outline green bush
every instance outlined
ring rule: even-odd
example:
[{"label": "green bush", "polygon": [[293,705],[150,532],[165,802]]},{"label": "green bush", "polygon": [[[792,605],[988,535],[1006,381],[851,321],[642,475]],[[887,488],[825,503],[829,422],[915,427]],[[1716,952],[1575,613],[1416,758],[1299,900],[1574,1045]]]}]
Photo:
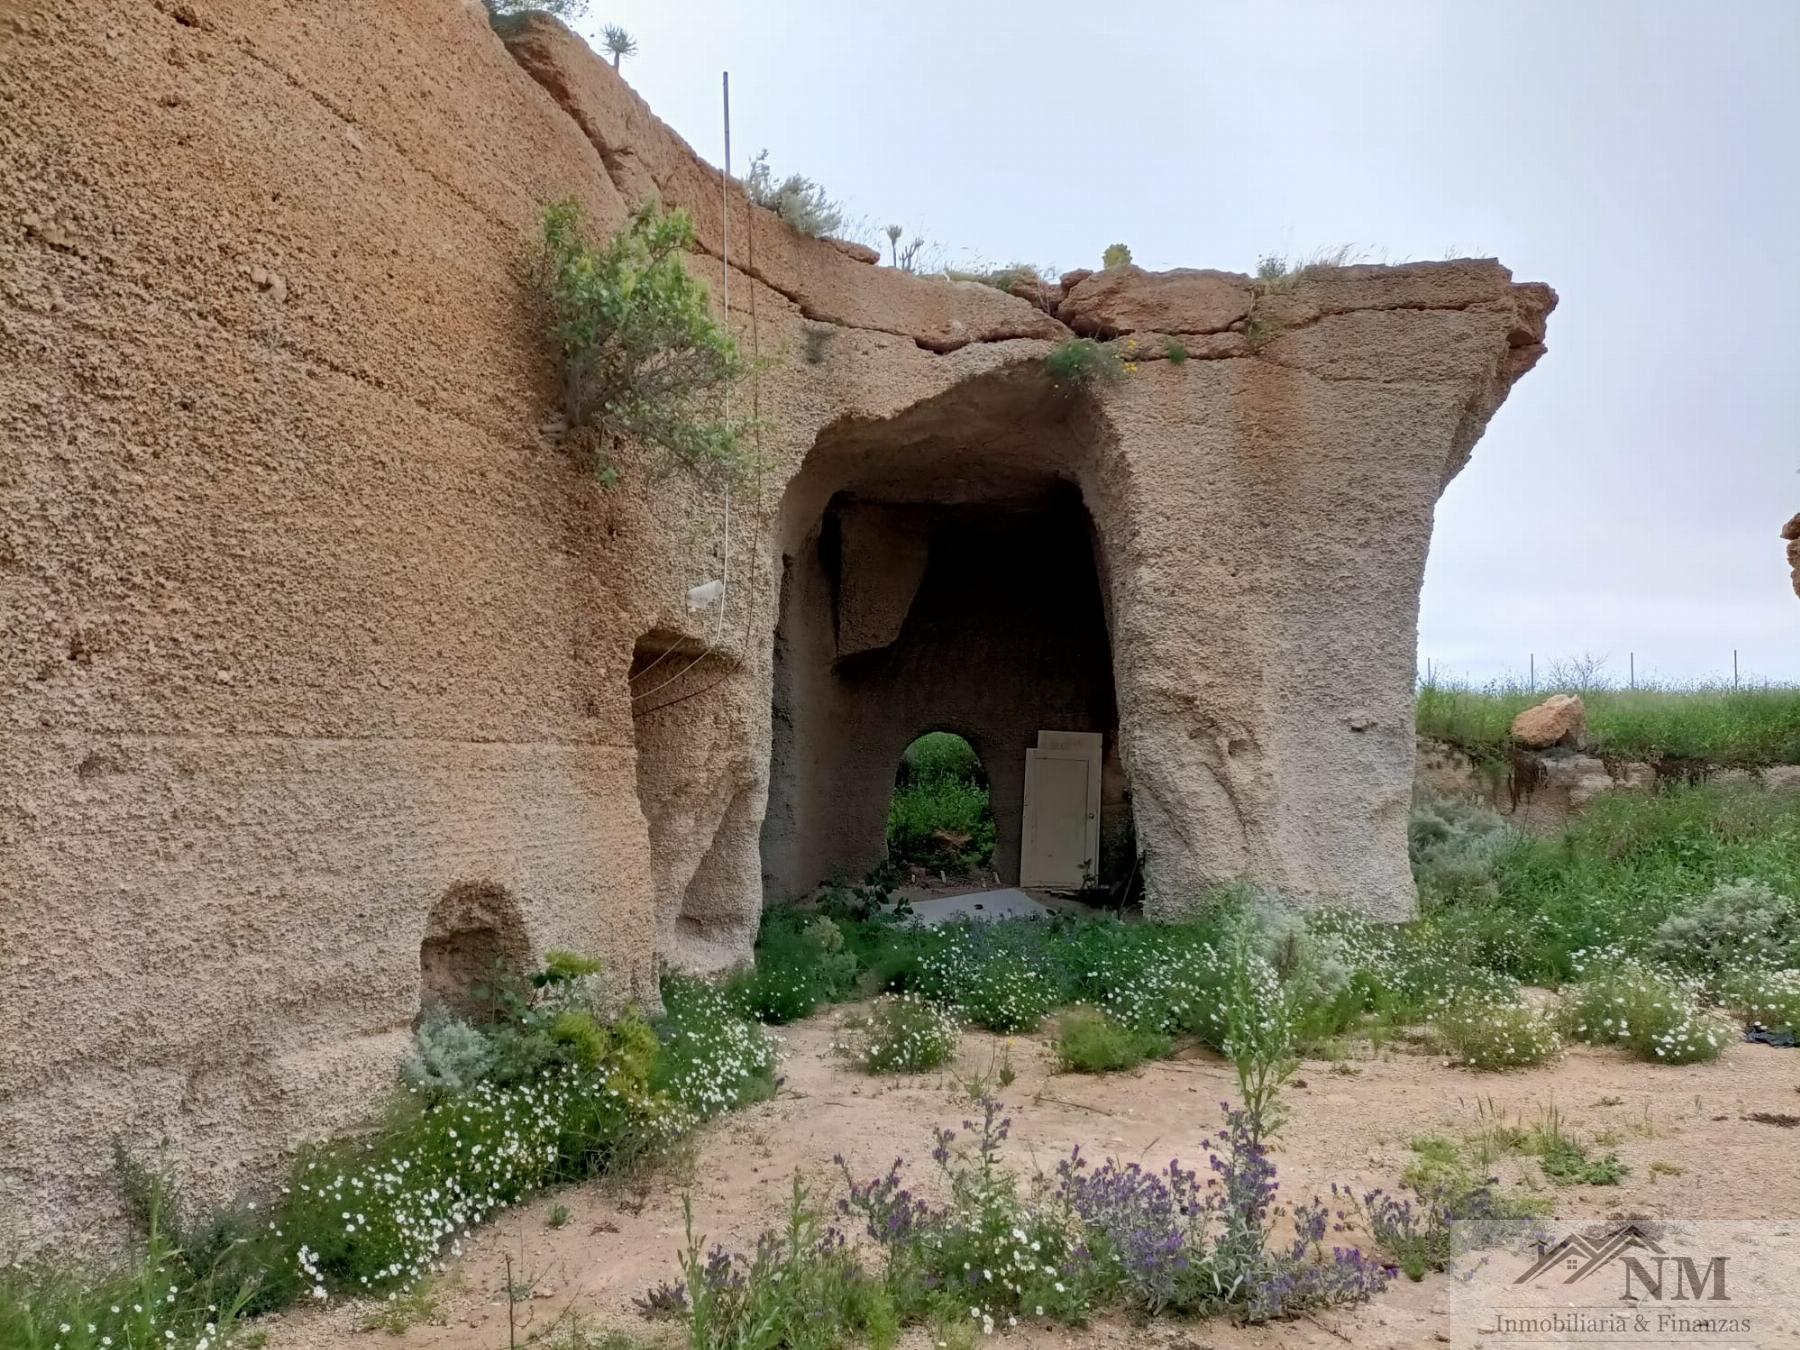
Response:
[{"label": "green bush", "polygon": [[756,204],[774,212],[792,228],[803,234],[818,237],[834,235],[843,226],[843,211],[840,205],[831,199],[819,184],[796,173],[776,182],[768,163],[768,152],[765,148],[754,158],[743,184],[747,194]]},{"label": "green bush", "polygon": [[1045,1016],[1064,1000],[1063,989],[1048,949],[1052,925],[1029,920],[988,924],[959,923],[942,926],[930,941],[921,944],[916,991],[938,1002],[958,1008],[971,1023],[1003,1034],[1034,1030]]},{"label": "green bush", "polygon": [[894,861],[934,870],[977,870],[991,864],[995,839],[995,827],[988,790],[984,786],[952,779],[897,787],[891,802],[887,831],[889,854]]},{"label": "green bush", "polygon": [[1532,983],[1557,984],[1575,977],[1580,953],[1616,947],[1633,956],[1644,956],[1659,925],[1671,916],[1694,909],[1698,900],[1721,883],[1747,877],[1788,896],[1800,892],[1800,800],[1791,795],[1700,786],[1602,795],[1555,837],[1516,837],[1498,847],[1491,859],[1492,884],[1445,896],[1432,883],[1428,863],[1421,871],[1421,900],[1428,922],[1440,933],[1455,933],[1475,963]]},{"label": "green bush", "polygon": [[[1776,794],[1696,787],[1602,798],[1557,837],[1524,837],[1479,804],[1420,799],[1408,837],[1420,883],[1423,918],[1394,926],[1342,908],[1298,914],[1238,885],[1201,899],[1196,920],[1177,925],[1062,918],[918,929],[896,923],[883,905],[844,904],[836,916],[845,947],[829,956],[763,938],[774,957],[776,1014],[796,1017],[853,989],[914,992],[959,1009],[975,1024],[1007,1032],[1034,1028],[1052,1009],[1089,1003],[1134,1032],[1170,1037],[1191,1034],[1226,1053],[1235,1014],[1246,1061],[1272,1066],[1339,1035],[1436,1020],[1476,1066],[1537,1062],[1557,1048],[1545,1019],[1516,1004],[1520,983],[1580,983],[1630,960],[1644,965],[1666,920],[1688,917],[1663,931],[1661,950],[1703,971],[1752,969],[1783,951],[1788,895],[1800,890],[1800,804]],[[1669,1023],[1662,1058],[1699,1053],[1719,1035],[1715,1018]],[[1274,1037],[1263,1055],[1248,1034],[1254,1026]],[[1720,882],[1746,876],[1761,888]],[[1502,1010],[1484,1022],[1481,1004]]]},{"label": "green bush", "polygon": [[1565,989],[1562,1018],[1565,1031],[1574,1038],[1592,1044],[1624,1045],[1636,1058],[1653,1063],[1684,1064],[1714,1060],[1736,1037],[1735,1029],[1726,1020],[1701,1008],[1692,988],[1668,976],[1629,963]]},{"label": "green bush", "polygon": [[1726,1003],[1740,1012],[1747,1021],[1759,1024],[1771,1032],[1800,1036],[1800,968],[1777,971],[1748,971],[1726,979],[1722,993]]},{"label": "green bush", "polygon": [[571,426],[637,439],[663,452],[684,469],[737,474],[750,464],[742,443],[747,423],[720,414],[720,395],[745,372],[737,343],[709,311],[706,287],[688,272],[681,256],[696,245],[692,220],[680,210],[665,212],[649,201],[635,210],[624,227],[598,247],[587,242],[582,206],[570,197],[544,211],[536,273],[562,363],[566,410]]},{"label": "green bush", "polygon": [[142,1247],[98,1274],[58,1263],[0,1265],[0,1344],[11,1350],[105,1350],[109,1347],[207,1346],[211,1350],[249,1342],[242,1319],[257,1310],[257,1297],[264,1283],[261,1271],[242,1259],[242,1250],[208,1255],[187,1250],[166,1224],[171,1212],[159,1198],[151,1211]]},{"label": "green bush", "polygon": [[553,949],[545,953],[543,968],[529,976],[529,984],[538,989],[573,983],[602,974],[603,964],[598,959],[564,949]]},{"label": "green bush", "polygon": [[1108,1073],[1136,1068],[1146,1060],[1166,1057],[1172,1049],[1172,1041],[1164,1034],[1133,1030],[1099,1009],[1075,1006],[1065,1011],[1059,1019],[1057,1041],[1058,1062],[1064,1071],[1082,1073]]},{"label": "green bush", "polygon": [[759,932],[755,965],[729,981],[726,991],[742,1013],[762,1022],[780,1025],[804,1018],[825,1003],[848,996],[854,987],[858,966],[855,954],[846,950],[842,931],[830,917],[783,910],[766,911]]},{"label": "green bush", "polygon": [[1488,1071],[1542,1064],[1560,1053],[1560,1042],[1549,1019],[1522,1001],[1502,1001],[1480,994],[1458,994],[1445,1001],[1430,1023],[1440,1042],[1458,1064],[1477,1070]]},{"label": "green bush", "polygon": [[701,1121],[774,1095],[775,1052],[761,1029],[743,1018],[728,996],[703,980],[668,973],[662,980],[664,1016],[655,1026],[661,1045],[648,1077],[651,1091],[669,1097]]},{"label": "green bush", "polygon": [[422,1024],[408,1074],[416,1086],[395,1096],[371,1131],[301,1149],[272,1207],[224,1210],[184,1224],[179,1198],[160,1175],[120,1155],[121,1184],[144,1228],[144,1247],[114,1271],[0,1265],[0,1345],[30,1349],[236,1344],[242,1317],[346,1290],[365,1295],[401,1291],[424,1277],[471,1227],[546,1185],[627,1171],[657,1158],[701,1119],[773,1093],[774,1051],[758,1028],[741,1020],[718,989],[672,976],[663,983],[664,1015],[654,1027],[632,1012],[607,1022],[595,1017],[594,964],[570,956],[496,990],[496,1022],[476,1028],[437,1014]]},{"label": "green bush", "polygon": [[1408,829],[1409,854],[1416,880],[1427,903],[1463,903],[1489,901],[1499,897],[1493,862],[1519,838],[1507,822],[1484,803],[1461,797],[1439,797],[1416,791]]},{"label": "green bush", "polygon": [[493,1047],[488,1037],[468,1023],[441,1010],[430,1010],[416,1030],[413,1049],[399,1067],[402,1081],[412,1087],[436,1095],[452,1095],[466,1090],[490,1074],[494,1057]]},{"label": "green bush", "polygon": [[1216,914],[1213,919],[1172,925],[1130,924],[1103,919],[1072,925],[1052,948],[1067,997],[1092,1003],[1135,1033],[1147,1036],[1210,1035],[1215,1045],[1219,1039],[1219,989],[1225,973],[1216,948],[1223,928]]},{"label": "green bush", "polygon": [[1645,951],[1650,960],[1669,968],[1692,974],[1712,984],[1743,969],[1773,969],[1800,964],[1800,905],[1762,881],[1746,878],[1717,884],[1692,908],[1668,916],[1657,928]]},{"label": "green bush", "polygon": [[1045,357],[1045,370],[1058,389],[1082,389],[1098,383],[1114,382],[1125,376],[1124,362],[1111,347],[1092,338],[1075,338],[1063,342]]},{"label": "green bush", "polygon": [[829,1350],[855,1343],[886,1350],[899,1338],[900,1318],[881,1282],[864,1268],[856,1252],[829,1226],[797,1174],[793,1179],[786,1229],[764,1234],[749,1255],[711,1247],[695,1231],[691,1196],[683,1199],[686,1240],[681,1255],[682,1281],[658,1285],[635,1303],[645,1317],[684,1322],[689,1345],[699,1350]]},{"label": "green bush", "polygon": [[1132,253],[1129,247],[1123,243],[1115,243],[1106,247],[1102,257],[1102,268],[1105,269],[1132,264]]},{"label": "green bush", "polygon": [[[861,1220],[865,1236],[884,1250],[883,1279],[893,1308],[905,1322],[967,1327],[970,1341],[1026,1327],[1084,1326],[1096,1311],[1113,1306],[1137,1315],[1226,1313],[1248,1322],[1264,1322],[1315,1307],[1358,1301],[1384,1286],[1385,1273],[1352,1248],[1323,1249],[1331,1212],[1321,1200],[1278,1206],[1276,1170],[1241,1111],[1227,1111],[1227,1128],[1203,1140],[1212,1181],[1175,1163],[1156,1171],[1110,1158],[1093,1168],[1078,1148],[1027,1189],[999,1157],[1011,1125],[997,1100],[983,1097],[980,1119],[934,1132],[932,1153],[942,1204],[927,1204],[900,1160],[882,1175],[860,1183],[839,1160],[848,1192],[839,1210]],[[1276,1241],[1272,1218],[1290,1215],[1292,1231]]]},{"label": "green bush", "polygon": [[564,1010],[555,1014],[547,1029],[548,1038],[561,1052],[566,1061],[578,1068],[591,1071],[603,1070],[617,1082],[628,1083],[640,1089],[646,1085],[659,1045],[655,1032],[641,1016],[630,1012],[610,1023],[603,1023],[591,1013],[577,1010]]},{"label": "green bush", "polygon": [[960,1041],[961,1027],[954,1012],[916,995],[904,994],[879,997],[867,1011],[847,1018],[836,1048],[866,1073],[918,1072],[941,1067],[953,1060]]},{"label": "green bush", "polygon": [[586,15],[590,0],[482,0],[491,21],[498,27],[503,27],[507,21],[515,21],[530,13],[545,13],[568,21]]}]

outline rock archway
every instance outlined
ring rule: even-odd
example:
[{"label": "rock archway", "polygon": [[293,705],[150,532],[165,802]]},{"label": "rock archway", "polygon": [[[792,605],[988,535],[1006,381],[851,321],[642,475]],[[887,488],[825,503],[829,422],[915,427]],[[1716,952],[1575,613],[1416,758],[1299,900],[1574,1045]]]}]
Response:
[{"label": "rock archway", "polygon": [[968,740],[988,771],[996,824],[995,870],[1004,882],[1018,880],[1025,757],[1041,729],[1101,732],[1109,751],[1107,839],[1129,839],[1100,534],[1082,492],[1088,432],[1082,401],[1053,391],[1039,369],[1014,369],[976,378],[891,420],[827,427],[787,493],[778,526],[783,566],[774,676],[771,787],[762,838],[766,892],[771,900],[791,899],[833,875],[859,875],[885,856],[885,824],[895,762],[923,730],[950,729]]}]

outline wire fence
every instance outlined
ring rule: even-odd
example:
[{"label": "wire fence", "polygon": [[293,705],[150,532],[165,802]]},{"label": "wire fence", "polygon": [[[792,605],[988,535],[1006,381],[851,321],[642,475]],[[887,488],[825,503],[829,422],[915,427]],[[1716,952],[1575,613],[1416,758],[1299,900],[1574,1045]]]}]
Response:
[{"label": "wire fence", "polygon": [[[1417,676],[1421,687],[1462,687],[1506,693],[1609,690],[1687,692],[1795,687],[1800,681],[1776,679],[1752,673],[1736,647],[1725,660],[1722,656],[1718,674],[1669,678],[1639,668],[1635,652],[1627,652],[1621,668],[1610,655],[1548,658],[1529,652],[1524,663],[1507,663],[1503,674],[1480,682],[1434,657],[1421,657]],[[1523,679],[1516,673],[1523,665]]]}]

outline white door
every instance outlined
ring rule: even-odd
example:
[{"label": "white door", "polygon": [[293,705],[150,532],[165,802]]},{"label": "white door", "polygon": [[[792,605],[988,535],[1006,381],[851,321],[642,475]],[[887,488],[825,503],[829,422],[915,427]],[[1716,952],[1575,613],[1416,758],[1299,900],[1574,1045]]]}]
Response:
[{"label": "white door", "polygon": [[1093,839],[1098,835],[1099,783],[1091,755],[1082,752],[1027,749],[1020,875],[1020,886],[1078,888],[1098,874]]}]

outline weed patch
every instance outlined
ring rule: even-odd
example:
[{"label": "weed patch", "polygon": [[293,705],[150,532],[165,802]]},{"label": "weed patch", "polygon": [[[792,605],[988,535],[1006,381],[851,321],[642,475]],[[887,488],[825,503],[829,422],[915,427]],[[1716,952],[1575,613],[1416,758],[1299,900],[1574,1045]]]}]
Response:
[{"label": "weed patch", "polygon": [[1714,1060],[1737,1036],[1735,1027],[1727,1020],[1700,1007],[1693,985],[1629,963],[1564,990],[1563,1027],[1573,1038],[1593,1044],[1617,1044],[1626,1047],[1636,1058],[1651,1062],[1682,1064]]},{"label": "weed patch", "polygon": [[1461,993],[1449,999],[1432,1019],[1432,1029],[1456,1063],[1477,1070],[1500,1070],[1541,1064],[1555,1057],[1562,1047],[1550,1019],[1522,1001],[1498,1001],[1480,994]]},{"label": "weed patch", "polygon": [[113,1273],[47,1268],[0,1268],[0,1344],[30,1350],[165,1346],[218,1350],[248,1337],[243,1319],[304,1299],[324,1301],[341,1292],[389,1296],[378,1323],[392,1330],[435,1316],[428,1277],[473,1227],[546,1186],[632,1171],[660,1158],[702,1118],[772,1092],[774,1056],[764,1036],[708,984],[671,977],[664,985],[665,1015],[653,1026],[634,1013],[603,1020],[597,964],[558,957],[528,980],[498,980],[490,995],[495,1020],[481,1027],[438,1019],[425,1023],[402,1089],[369,1133],[303,1149],[273,1203],[228,1210],[183,1223],[180,1199],[159,1172],[120,1155],[121,1185],[144,1229],[143,1246]]},{"label": "weed patch", "polygon": [[1063,342],[1045,357],[1045,369],[1055,387],[1067,390],[1079,390],[1101,383],[1111,383],[1123,378],[1126,372],[1124,362],[1110,346],[1093,338],[1076,338]]},{"label": "weed patch", "polygon": [[[1275,1170],[1244,1111],[1228,1111],[1226,1127],[1206,1142],[1208,1178],[1172,1163],[1158,1172],[1110,1159],[1092,1168],[1077,1150],[1029,1189],[999,1159],[1011,1123],[989,1098],[979,1120],[936,1132],[931,1156],[948,1199],[940,1206],[926,1201],[899,1161],[884,1175],[860,1182],[845,1169],[840,1215],[857,1222],[885,1255],[883,1282],[890,1304],[903,1322],[966,1327],[985,1336],[1024,1325],[1081,1325],[1100,1309],[1116,1305],[1142,1314],[1230,1312],[1256,1323],[1368,1297],[1385,1283],[1385,1270],[1353,1249],[1324,1247],[1333,1222],[1330,1208],[1317,1199],[1288,1211],[1276,1202]],[[1291,1219],[1292,1240],[1277,1241],[1274,1222]]]},{"label": "weed patch", "polygon": [[1059,1021],[1056,1047],[1059,1066],[1067,1072],[1086,1073],[1116,1072],[1136,1068],[1146,1060],[1166,1057],[1174,1045],[1167,1036],[1154,1032],[1138,1031],[1124,1025],[1102,1010],[1076,1006],[1064,1012]]},{"label": "weed patch", "polygon": [[896,1341],[900,1323],[881,1283],[867,1272],[840,1232],[828,1225],[798,1175],[793,1180],[786,1229],[763,1234],[752,1253],[734,1253],[716,1245],[710,1248],[694,1228],[691,1198],[683,1199],[686,1241],[681,1256],[682,1281],[656,1287],[636,1302],[639,1312],[651,1320],[674,1320],[685,1324],[690,1345],[697,1347],[792,1347],[796,1350],[824,1349],[860,1341],[882,1350]]},{"label": "weed patch", "polygon": [[954,1012],[916,995],[902,994],[879,997],[866,1012],[847,1018],[837,1040],[837,1050],[863,1071],[874,1074],[919,1072],[941,1067],[953,1060],[962,1032]]},{"label": "weed patch", "polygon": [[1800,968],[1778,971],[1742,973],[1725,981],[1723,995],[1727,1003],[1739,1011],[1745,1020],[1778,1035],[1800,1037]]}]

